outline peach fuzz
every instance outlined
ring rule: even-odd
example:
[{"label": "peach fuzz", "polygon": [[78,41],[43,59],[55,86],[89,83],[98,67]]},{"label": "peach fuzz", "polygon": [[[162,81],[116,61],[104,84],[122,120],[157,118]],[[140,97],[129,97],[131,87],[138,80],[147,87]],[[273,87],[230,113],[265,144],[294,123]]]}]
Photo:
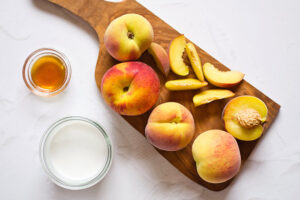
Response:
[{"label": "peach fuzz", "polygon": [[193,157],[196,163],[197,172],[202,179],[210,183],[221,183],[226,181],[230,179],[235,176],[238,172],[240,168],[241,162],[241,158],[239,148],[237,143],[233,136],[223,130],[214,130],[209,130],[200,134],[194,141],[192,148]]},{"label": "peach fuzz", "polygon": [[152,42],[148,50],[148,53],[151,54],[154,59],[157,66],[162,73],[167,77],[169,73],[170,70],[169,59],[168,55],[165,49],[160,45],[156,43]]},{"label": "peach fuzz", "polygon": [[117,60],[122,61],[137,60],[141,56],[143,52],[149,48],[153,39],[153,31],[152,27],[150,23],[147,19],[140,15],[136,14],[125,14],[113,20],[108,26],[104,34],[104,44],[108,52],[111,56]]},{"label": "peach fuzz", "polygon": [[101,86],[101,92],[103,97],[106,102],[111,108],[117,112],[122,115],[139,115],[144,113],[154,106],[159,96],[160,86],[160,82],[157,75],[153,69],[149,66],[144,63],[140,62],[124,62],[116,65],[109,69],[104,75],[102,79]]},{"label": "peach fuzz", "polygon": [[159,149],[167,151],[176,151],[185,148],[191,141],[194,135],[195,126],[193,117],[189,110],[182,105],[178,103],[174,102],[169,102],[158,105],[151,113],[145,130],[145,134],[148,140],[151,144]]}]

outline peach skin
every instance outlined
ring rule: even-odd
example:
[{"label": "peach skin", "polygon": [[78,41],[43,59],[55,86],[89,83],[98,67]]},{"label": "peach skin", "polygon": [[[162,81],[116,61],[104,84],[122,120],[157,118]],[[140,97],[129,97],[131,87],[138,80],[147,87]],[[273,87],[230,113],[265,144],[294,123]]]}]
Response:
[{"label": "peach skin", "polygon": [[156,43],[152,42],[148,50],[148,53],[151,54],[155,61],[157,66],[159,69],[165,76],[166,78],[168,75],[170,70],[169,59],[168,55],[164,48],[160,45]]},{"label": "peach skin", "polygon": [[192,147],[192,151],[193,157],[196,163],[197,172],[202,179],[210,183],[221,183],[226,181],[230,179],[235,176],[238,172],[240,168],[241,162],[241,158],[239,148],[237,143],[233,136],[228,133],[224,131],[220,130],[209,130],[202,133],[195,139]]},{"label": "peach skin", "polygon": [[145,134],[149,142],[154,146],[159,149],[167,151],[176,151],[185,148],[191,141],[194,135],[195,126],[193,117],[189,110],[182,105],[178,103],[174,102],[169,102],[158,105],[151,113],[145,130]]},{"label": "peach skin", "polygon": [[107,71],[104,75],[102,79],[101,86],[101,92],[103,97],[106,102],[111,108],[117,112],[122,115],[139,115],[144,113],[154,106],[159,96],[160,86],[160,82],[157,75],[153,69],[145,63],[139,62],[126,62],[124,63],[120,63],[114,66]]},{"label": "peach skin", "polygon": [[104,44],[108,52],[111,56],[117,60],[122,61],[136,60],[141,56],[143,52],[149,48],[153,39],[153,31],[152,27],[150,23],[147,19],[140,15],[136,14],[125,14],[113,20],[108,26],[104,34]]}]

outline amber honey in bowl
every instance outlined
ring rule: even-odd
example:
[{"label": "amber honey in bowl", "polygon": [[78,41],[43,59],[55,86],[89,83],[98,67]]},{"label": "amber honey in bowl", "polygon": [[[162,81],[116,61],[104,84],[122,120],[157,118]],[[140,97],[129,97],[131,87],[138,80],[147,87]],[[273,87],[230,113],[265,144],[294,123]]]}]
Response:
[{"label": "amber honey in bowl", "polygon": [[49,55],[51,56],[43,56],[36,60],[31,69],[31,78],[34,84],[39,87],[45,89],[52,91],[54,91],[58,89],[63,85],[65,78],[65,67],[62,61],[56,57]]},{"label": "amber honey in bowl", "polygon": [[70,79],[71,74],[71,70],[69,62],[65,55],[55,50],[51,49],[47,49],[42,49],[37,50],[28,56],[25,62],[23,70],[23,78],[28,88],[34,93],[40,96],[52,96],[57,94],[64,90],[68,83]]}]

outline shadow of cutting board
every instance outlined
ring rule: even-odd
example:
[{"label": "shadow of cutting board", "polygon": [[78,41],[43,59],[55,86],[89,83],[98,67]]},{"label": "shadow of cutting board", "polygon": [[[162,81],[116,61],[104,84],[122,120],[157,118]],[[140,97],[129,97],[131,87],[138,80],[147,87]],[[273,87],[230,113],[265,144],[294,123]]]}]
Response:
[{"label": "shadow of cutting board", "polygon": [[[100,42],[100,49],[95,74],[96,82],[99,89],[102,77],[106,70],[118,62],[111,57],[107,52],[103,43],[103,36],[106,28],[112,20],[126,13],[135,13],[140,14],[147,18],[153,26],[154,32],[154,41],[160,44],[166,49],[168,48],[170,41],[180,34],[174,29],[137,2],[133,0],[126,0],[122,2],[107,2],[103,0],[48,0],[63,7],[87,21],[96,31]],[[179,102],[188,108],[192,113],[195,119],[196,128],[195,137],[204,131],[211,129],[225,129],[221,119],[221,115],[223,108],[230,99],[216,101],[196,108],[193,106],[192,97],[201,90],[193,91],[169,92],[164,86],[164,81],[179,78],[171,72],[167,79],[158,71],[152,58],[146,53],[139,59],[154,68],[159,76],[161,83],[161,92],[157,105],[164,102],[171,101]],[[198,176],[195,166],[191,151],[192,141],[185,149],[175,152],[157,151],[163,156],[179,170],[189,178],[203,186],[211,190],[218,191],[227,187],[232,180],[218,184],[211,184],[204,181]],[[280,106],[244,80],[240,85],[232,89],[236,94],[236,96],[243,95],[253,95],[263,100],[269,109],[267,121],[264,125],[264,135],[279,112]],[[133,117],[122,116],[127,121],[142,134],[144,135],[144,131],[150,111],[142,115]],[[238,141],[243,165],[259,140],[250,142]],[[198,47],[197,50],[201,59],[202,63],[209,62],[222,70],[229,69]],[[195,77],[191,70],[189,77]],[[213,88],[210,84],[206,89]]]}]

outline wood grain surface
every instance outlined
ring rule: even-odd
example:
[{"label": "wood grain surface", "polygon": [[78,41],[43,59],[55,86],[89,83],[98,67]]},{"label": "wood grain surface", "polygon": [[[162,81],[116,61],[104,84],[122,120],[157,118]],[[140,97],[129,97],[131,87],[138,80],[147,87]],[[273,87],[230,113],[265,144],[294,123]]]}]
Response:
[{"label": "wood grain surface", "polygon": [[[140,4],[133,0],[126,0],[122,2],[107,2],[103,0],[48,0],[63,7],[85,20],[94,28],[97,33],[100,45],[100,49],[97,63],[95,71],[95,77],[97,85],[100,91],[101,79],[104,73],[111,67],[119,62],[111,57],[107,52],[103,43],[103,36],[106,28],[112,20],[126,13],[135,13],[140,14],[149,20],[153,27],[154,31],[154,41],[162,45],[167,51],[170,41],[180,34],[174,29]],[[153,67],[159,76],[161,84],[161,90],[159,99],[157,105],[164,102],[173,101],[181,103],[191,111],[195,119],[196,127],[195,137],[206,130],[213,129],[225,129],[221,117],[222,111],[225,105],[230,99],[216,101],[199,107],[194,107],[192,100],[193,96],[197,93],[208,88],[215,88],[210,85],[200,90],[192,91],[169,92],[163,85],[168,80],[181,78],[172,73],[166,78],[160,73],[151,57],[148,53],[144,53],[140,59],[142,61]],[[233,179],[226,182],[218,184],[213,184],[205,182],[198,176],[193,158],[191,153],[192,141],[185,149],[175,152],[169,152],[158,150],[157,151],[179,170],[188,177],[194,181],[211,190],[219,191],[227,187]],[[244,80],[240,85],[231,89],[236,93],[236,96],[245,95],[253,95],[263,100],[266,104],[268,108],[268,116],[267,121],[264,125],[264,135],[279,112],[280,106],[268,97]],[[124,116],[122,117],[144,136],[144,131],[150,111],[142,115],[132,117]],[[238,141],[242,160],[242,165],[240,173],[242,173],[242,168],[249,155],[256,145],[263,137],[258,140],[249,142]],[[229,69],[219,62],[203,50],[196,46],[198,52],[202,62],[202,64],[208,61],[223,71]],[[192,72],[188,77],[196,77]]]}]

